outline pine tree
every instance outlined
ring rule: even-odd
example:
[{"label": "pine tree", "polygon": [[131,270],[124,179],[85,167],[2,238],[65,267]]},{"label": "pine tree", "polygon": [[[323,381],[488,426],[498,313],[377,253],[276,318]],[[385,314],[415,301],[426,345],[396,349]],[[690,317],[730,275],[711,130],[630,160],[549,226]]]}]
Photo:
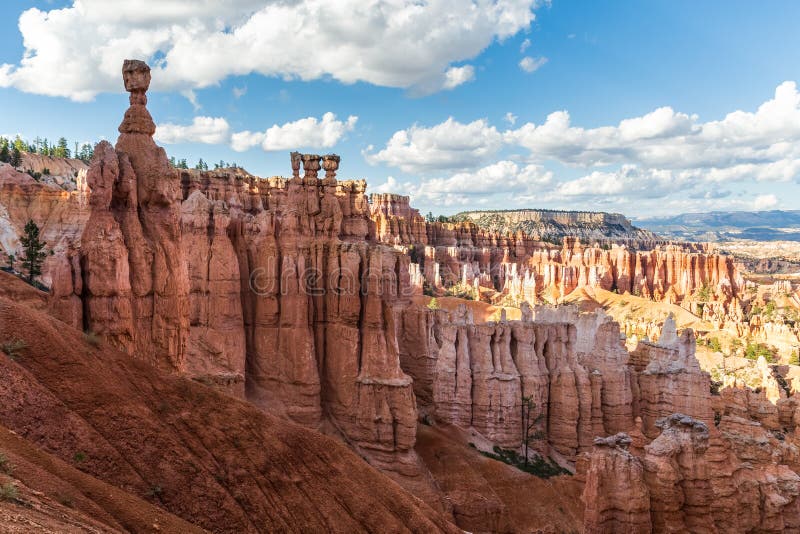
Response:
[{"label": "pine tree", "polygon": [[0,162],[7,163],[9,162],[11,156],[9,151],[9,147],[7,142],[4,143],[0,142]]},{"label": "pine tree", "polygon": [[8,266],[11,272],[14,272],[14,263],[16,259],[16,255],[14,254],[8,254]]},{"label": "pine tree", "polygon": [[58,139],[58,143],[54,151],[54,156],[60,158],[70,158],[70,152],[66,138],[62,137]]},{"label": "pine tree", "polygon": [[28,148],[27,145],[23,139],[18,135],[17,135],[13,143],[14,148],[21,152],[26,150]]},{"label": "pine tree", "polygon": [[22,263],[28,274],[27,277],[28,282],[32,284],[37,276],[41,274],[41,269],[43,261],[47,254],[44,250],[46,243],[39,241],[40,229],[33,220],[29,220],[24,227],[24,234],[20,239],[23,249]]},{"label": "pine tree", "polygon": [[14,145],[11,151],[10,157],[9,158],[9,162],[12,166],[16,168],[20,166],[22,161],[22,157],[20,151],[16,145]]},{"label": "pine tree", "polygon": [[91,144],[86,143],[81,146],[79,154],[76,154],[76,158],[77,157],[86,163],[89,163],[93,156],[94,150]]}]

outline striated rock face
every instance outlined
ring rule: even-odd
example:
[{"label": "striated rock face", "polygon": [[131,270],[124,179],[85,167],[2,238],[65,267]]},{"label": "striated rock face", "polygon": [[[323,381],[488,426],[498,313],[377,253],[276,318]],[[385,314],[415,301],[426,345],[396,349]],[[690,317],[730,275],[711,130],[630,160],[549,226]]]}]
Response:
[{"label": "striated rock face", "polygon": [[84,327],[129,353],[247,399],[263,409],[312,427],[329,428],[374,463],[434,502],[430,484],[414,450],[417,414],[411,378],[399,367],[398,323],[409,296],[409,261],[392,249],[374,242],[364,182],[337,182],[338,156],[293,155],[291,163],[299,168],[297,177],[264,181],[239,173],[179,173],[169,167],[164,151],[153,143],[154,124],[145,106],[150,69],[142,62],[126,61],[122,69],[126,88],[131,94],[116,147],[100,143],[88,173],[91,190],[91,216],[82,234],[79,271]]},{"label": "striated rock face", "polygon": [[177,175],[170,167],[164,150],[156,146],[152,138],[155,127],[147,110],[145,93],[150,81],[149,67],[142,62],[126,61],[122,69],[126,88],[131,94],[131,104],[120,127],[121,135],[114,150],[107,142],[98,144],[87,178],[92,191],[90,219],[81,238],[81,268],[83,280],[85,329],[106,336],[112,344],[129,353],[151,361],[163,369],[182,372],[186,369],[185,350],[189,332],[189,279],[181,242],[181,210]]},{"label": "striated rock face", "polygon": [[643,534],[652,532],[650,493],[645,480],[645,472],[641,461],[628,450],[632,439],[626,434],[620,433],[613,436],[595,439],[587,470],[585,475],[586,481],[584,487],[583,500],[585,504],[584,517],[584,531],[588,533],[611,534],[622,532]]},{"label": "striated rock face", "polygon": [[659,433],[657,421],[662,418],[675,413],[684,413],[710,424],[714,421],[710,400],[710,376],[700,368],[695,355],[695,341],[693,332],[689,329],[682,331],[679,337],[676,332],[674,320],[669,317],[663,327],[661,337],[657,344],[640,341],[634,352],[637,362],[648,362],[644,370],[638,373],[637,386],[638,390],[636,412],[642,418],[644,435],[654,439]]},{"label": "striated rock face", "polygon": [[241,288],[239,265],[235,250],[227,234],[231,218],[229,207],[223,201],[211,201],[200,192],[195,192],[181,204],[181,247],[187,262],[190,283],[189,306],[189,336],[186,349],[186,363],[185,372],[191,376],[223,387],[236,396],[244,397],[245,381],[245,335],[240,294]]},{"label": "striated rock face", "polygon": [[521,420],[523,396],[532,398],[535,406],[531,419],[539,419],[535,429],[547,436],[545,442],[536,444],[545,453],[551,448],[566,458],[574,460],[577,454],[590,448],[594,437],[628,429],[633,424],[631,374],[626,366],[627,354],[620,344],[619,327],[602,312],[580,316],[575,308],[563,309],[555,314],[539,308],[523,321],[505,321],[476,324],[466,307],[461,306],[452,313],[409,308],[403,314],[403,347],[400,354],[403,367],[414,379],[415,392],[422,411],[432,414],[441,421],[475,429],[490,440],[505,447],[518,447],[522,441]]},{"label": "striated rock face", "polygon": [[[542,235],[503,224],[492,225],[479,223],[488,215],[482,212],[464,215],[458,223],[428,222],[409,206],[408,197],[381,194],[371,196],[371,208],[378,239],[408,253],[412,261],[412,273],[422,279],[417,283],[441,294],[455,284],[473,290],[473,295],[496,302],[504,299],[514,304],[525,301],[531,304],[562,299],[576,290],[597,288],[679,304],[722,327],[728,324],[739,324],[742,320],[741,294],[745,284],[731,257],[712,252],[699,245],[669,243],[645,236],[615,240],[600,239],[601,245],[585,246],[575,237],[564,237],[561,247],[540,240]],[[605,226],[625,228],[619,215],[588,213],[565,213],[530,210],[532,219],[573,225],[588,230]],[[516,212],[492,212],[502,220]],[[597,243],[598,235],[583,236],[591,243]]]},{"label": "striated rock face", "polygon": [[87,330],[104,337],[113,345],[131,354],[135,347],[135,336],[129,255],[124,236],[119,224],[111,210],[111,205],[115,184],[120,174],[118,155],[107,141],[103,141],[97,145],[88,177],[88,183],[92,190],[91,201],[91,215],[81,238],[80,271],[82,278],[83,322]]},{"label": "striated rock face", "polygon": [[708,448],[709,430],[705,423],[681,414],[675,414],[658,420],[658,427],[663,431],[653,442],[645,447],[644,465],[646,482],[650,492],[652,524],[654,532],[714,532],[715,528],[708,521],[714,497],[707,463],[703,457]]}]

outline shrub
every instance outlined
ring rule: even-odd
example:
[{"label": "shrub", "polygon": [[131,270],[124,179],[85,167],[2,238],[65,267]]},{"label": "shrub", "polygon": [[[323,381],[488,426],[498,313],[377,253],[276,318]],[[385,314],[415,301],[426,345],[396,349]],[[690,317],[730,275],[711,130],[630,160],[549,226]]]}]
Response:
[{"label": "shrub", "polygon": [[793,350],[790,356],[788,363],[792,365],[800,365],[800,352],[796,349],[794,350]]},{"label": "shrub", "polygon": [[707,340],[708,344],[708,346],[712,351],[716,352],[720,352],[721,350],[721,344],[718,338],[714,337]]},{"label": "shrub", "polygon": [[91,331],[84,332],[84,340],[90,345],[95,348],[99,346],[101,342],[101,339],[99,335]]},{"label": "shrub", "polygon": [[4,342],[1,346],[0,344],[0,349],[8,355],[12,360],[16,360],[21,355],[21,351],[27,348],[27,344],[23,340],[15,339],[10,341]]},{"label": "shrub", "polygon": [[74,454],[73,458],[74,462],[79,463],[80,463],[84,462],[87,458],[87,454],[81,451],[79,451]]},{"label": "shrub", "polygon": [[537,456],[526,464],[523,457],[513,450],[500,448],[499,446],[495,446],[492,453],[481,451],[484,456],[494,459],[515,467],[520,470],[544,479],[564,474],[571,474],[569,471],[561,467],[552,460]]},{"label": "shrub", "polygon": [[9,481],[8,483],[0,485],[0,500],[4,501],[15,502],[18,500],[19,496],[17,485]]},{"label": "shrub", "polygon": [[429,309],[434,310],[439,310],[440,306],[436,297],[432,297],[427,306]]},{"label": "shrub", "polygon": [[748,343],[748,344],[745,350],[745,357],[752,360],[756,360],[762,355],[768,363],[776,363],[777,359],[774,353],[774,350],[766,344],[762,343]]},{"label": "shrub", "polygon": [[710,300],[711,294],[711,288],[708,283],[704,283],[701,288],[697,289],[696,295],[699,301],[706,302]]},{"label": "shrub", "polygon": [[14,468],[5,454],[0,453],[0,471],[10,476],[13,472]]}]

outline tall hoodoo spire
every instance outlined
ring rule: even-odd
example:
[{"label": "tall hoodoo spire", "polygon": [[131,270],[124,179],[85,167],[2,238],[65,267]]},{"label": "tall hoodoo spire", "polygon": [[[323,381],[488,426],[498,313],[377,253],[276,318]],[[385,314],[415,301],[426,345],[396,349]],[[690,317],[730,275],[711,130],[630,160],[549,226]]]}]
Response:
[{"label": "tall hoodoo spire", "polygon": [[148,90],[151,79],[150,68],[144,61],[126,59],[123,64],[122,72],[125,88],[130,94],[130,107],[126,112],[123,121],[119,127],[119,132],[123,134],[130,133],[130,134],[139,133],[152,136],[155,132],[156,127],[146,107],[147,101],[146,91]]}]

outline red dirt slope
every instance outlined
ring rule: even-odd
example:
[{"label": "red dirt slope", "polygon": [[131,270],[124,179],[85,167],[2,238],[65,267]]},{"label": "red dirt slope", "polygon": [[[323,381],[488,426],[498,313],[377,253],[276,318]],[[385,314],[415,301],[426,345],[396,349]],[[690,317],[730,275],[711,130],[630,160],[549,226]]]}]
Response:
[{"label": "red dirt slope", "polygon": [[[335,440],[268,415],[246,403],[225,396],[190,380],[161,374],[153,368],[105,346],[93,346],[83,334],[42,313],[2,297],[6,279],[0,277],[0,346],[20,339],[25,345],[13,358],[0,352],[0,423],[41,448],[89,474],[143,498],[188,521],[215,532],[438,532],[460,532],[448,520],[402,489]],[[105,512],[121,523],[121,514],[104,506]]]},{"label": "red dirt slope", "polygon": [[4,427],[0,425],[0,453],[3,459],[0,475],[0,484],[13,484],[19,494],[16,500],[0,500],[0,533],[51,533],[55,534],[109,532],[164,532],[199,533],[205,531],[133,495],[99,480],[48,454]]}]

